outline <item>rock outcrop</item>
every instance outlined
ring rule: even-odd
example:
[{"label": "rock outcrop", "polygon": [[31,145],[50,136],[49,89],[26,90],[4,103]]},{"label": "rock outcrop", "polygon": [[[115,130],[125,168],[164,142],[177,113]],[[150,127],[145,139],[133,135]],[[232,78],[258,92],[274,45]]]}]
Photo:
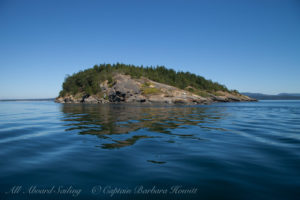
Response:
[{"label": "rock outcrop", "polygon": [[81,94],[71,95],[67,95],[63,97],[58,97],[55,101],[59,103],[118,103],[122,102],[131,103],[142,103],[149,104],[153,103],[174,104],[208,104],[214,102],[223,102],[254,101],[256,100],[238,93],[232,93],[221,91],[219,91],[214,94],[209,93],[204,97],[201,96],[194,93],[171,86],[153,81],[146,78],[134,79],[127,75],[118,74],[113,77],[113,79],[111,82],[105,81],[100,84],[101,91],[102,91],[101,95],[87,95]]}]

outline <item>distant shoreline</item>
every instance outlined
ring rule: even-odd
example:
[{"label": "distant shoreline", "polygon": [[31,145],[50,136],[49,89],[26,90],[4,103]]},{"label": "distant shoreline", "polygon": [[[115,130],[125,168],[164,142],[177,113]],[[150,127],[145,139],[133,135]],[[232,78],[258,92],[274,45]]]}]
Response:
[{"label": "distant shoreline", "polygon": [[44,99],[0,99],[0,102],[3,101],[1,102],[6,101],[53,101],[56,99],[54,98],[46,98]]},{"label": "distant shoreline", "polygon": [[241,94],[260,100],[300,100],[300,94],[296,93],[282,93],[275,95],[271,95],[258,93],[242,92]]}]

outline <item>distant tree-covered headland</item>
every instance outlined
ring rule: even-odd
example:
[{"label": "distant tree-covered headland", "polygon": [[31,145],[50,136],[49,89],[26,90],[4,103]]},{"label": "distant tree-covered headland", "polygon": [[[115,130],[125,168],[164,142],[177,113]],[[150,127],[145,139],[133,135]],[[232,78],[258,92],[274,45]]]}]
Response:
[{"label": "distant tree-covered headland", "polygon": [[84,93],[90,95],[101,93],[100,83],[107,80],[109,84],[113,82],[113,76],[118,73],[122,74],[129,75],[133,78],[137,78],[144,77],[154,81],[162,83],[193,92],[193,90],[197,91],[201,91],[205,96],[205,92],[217,92],[215,91],[236,92],[238,91],[229,91],[225,86],[213,81],[205,79],[204,77],[188,72],[176,71],[172,69],[168,69],[163,66],[151,67],[147,67],[131,65],[117,63],[115,64],[105,64],[95,65],[93,68],[87,69],[66,77],[59,95],[62,97],[68,94],[74,95],[80,93]]}]

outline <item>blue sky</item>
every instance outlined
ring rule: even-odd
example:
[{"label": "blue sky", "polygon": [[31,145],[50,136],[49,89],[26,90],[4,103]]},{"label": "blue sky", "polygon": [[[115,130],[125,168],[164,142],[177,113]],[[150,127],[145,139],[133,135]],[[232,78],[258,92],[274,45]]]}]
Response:
[{"label": "blue sky", "polygon": [[189,71],[224,84],[230,89],[237,89],[242,92],[258,92],[272,94],[283,92],[300,93],[300,0],[238,0],[234,1],[214,0],[193,1],[185,0],[178,1],[150,0],[130,1],[132,0],[108,1],[84,0],[80,1],[30,0],[0,0],[0,99],[11,98],[44,98],[57,96],[66,75],[91,67],[95,64],[120,62],[128,64],[145,65],[163,65],[176,70]]}]

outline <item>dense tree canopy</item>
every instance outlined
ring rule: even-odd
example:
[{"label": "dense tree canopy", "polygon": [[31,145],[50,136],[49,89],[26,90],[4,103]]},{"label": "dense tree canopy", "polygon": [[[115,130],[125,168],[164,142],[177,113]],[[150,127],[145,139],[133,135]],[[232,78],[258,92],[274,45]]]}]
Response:
[{"label": "dense tree canopy", "polygon": [[64,96],[67,94],[73,94],[73,95],[78,93],[93,94],[101,93],[101,90],[99,84],[104,81],[113,82],[113,75],[117,73],[121,73],[129,75],[134,78],[138,78],[142,77],[142,76],[154,81],[171,85],[183,89],[187,89],[188,87],[210,92],[219,91],[229,91],[225,86],[218,83],[210,80],[206,80],[204,77],[193,74],[189,72],[177,72],[172,69],[168,69],[163,66],[152,67],[148,67],[129,65],[117,63],[112,65],[110,64],[104,64],[96,65],[92,68],[81,71],[70,76],[67,76],[63,84],[62,89],[59,96]]}]

